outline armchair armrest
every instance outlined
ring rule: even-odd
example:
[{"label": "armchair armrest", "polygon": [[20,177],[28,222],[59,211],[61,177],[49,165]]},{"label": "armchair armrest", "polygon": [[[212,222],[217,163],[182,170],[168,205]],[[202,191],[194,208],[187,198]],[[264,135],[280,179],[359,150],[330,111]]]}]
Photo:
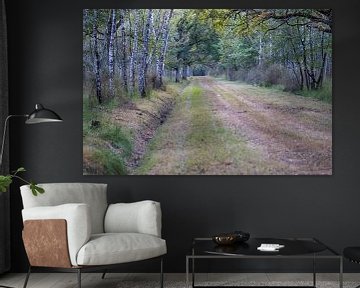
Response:
[{"label": "armchair armrest", "polygon": [[106,233],[119,233],[123,232],[132,233],[140,233],[153,235],[161,238],[161,210],[160,203],[154,201],[146,200],[141,202],[110,204],[105,216],[104,228]]},{"label": "armchair armrest", "polygon": [[[77,266],[76,257],[79,250],[89,239],[91,234],[91,226],[89,209],[88,205],[80,203],[81,204],[70,203],[72,204],[67,204],[55,206],[47,206],[28,208],[22,210],[23,221],[32,220],[61,219],[66,220],[66,227],[68,247],[70,259],[73,266]],[[40,235],[35,235],[33,241],[39,241]]]}]

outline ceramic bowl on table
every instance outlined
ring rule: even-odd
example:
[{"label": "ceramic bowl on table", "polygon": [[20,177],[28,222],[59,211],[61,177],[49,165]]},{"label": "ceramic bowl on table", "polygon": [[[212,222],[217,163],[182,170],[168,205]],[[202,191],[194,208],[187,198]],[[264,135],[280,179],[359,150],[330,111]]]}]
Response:
[{"label": "ceramic bowl on table", "polygon": [[212,237],[212,239],[216,244],[221,245],[231,245],[237,242],[237,238],[236,234],[227,233],[223,233],[223,234],[216,235]]},{"label": "ceramic bowl on table", "polygon": [[246,241],[250,238],[250,234],[246,232],[240,231],[235,231],[233,232],[227,233],[223,233],[213,236],[212,239],[216,244],[221,245],[231,245],[237,243],[245,242]]}]

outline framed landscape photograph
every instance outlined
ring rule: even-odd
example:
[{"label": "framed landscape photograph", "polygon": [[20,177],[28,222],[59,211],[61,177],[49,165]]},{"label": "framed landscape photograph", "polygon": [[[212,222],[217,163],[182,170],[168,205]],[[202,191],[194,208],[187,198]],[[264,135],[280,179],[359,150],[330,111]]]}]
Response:
[{"label": "framed landscape photograph", "polygon": [[332,9],[83,9],[83,175],[333,175],[332,149]]}]

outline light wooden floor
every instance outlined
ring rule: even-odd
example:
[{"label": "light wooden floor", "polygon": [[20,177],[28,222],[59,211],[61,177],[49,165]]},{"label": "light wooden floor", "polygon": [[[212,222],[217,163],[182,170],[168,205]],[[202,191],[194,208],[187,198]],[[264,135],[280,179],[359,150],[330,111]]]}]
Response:
[{"label": "light wooden floor", "polygon": [[[197,281],[225,281],[229,279],[234,281],[249,280],[261,283],[265,283],[269,281],[312,281],[312,274],[304,273],[300,273],[296,274],[292,273],[241,273],[237,274],[231,273],[212,273],[210,274],[197,274]],[[131,281],[138,283],[142,281],[159,281],[159,274],[145,273],[147,274],[133,273],[129,274],[123,273],[108,273],[105,280],[101,280],[101,273],[83,273],[82,278],[82,283],[84,288],[91,287],[101,287],[112,288],[121,287],[120,283],[123,281],[127,282],[127,287],[131,287]],[[76,277],[76,273],[32,273],[27,288],[73,288],[77,287]],[[26,274],[20,273],[9,273],[0,276],[0,285],[10,286],[16,288],[22,288]],[[165,288],[167,283],[179,283],[183,283],[185,288],[185,274],[179,273],[175,274],[165,274]],[[334,273],[317,273],[317,281],[338,281],[338,274]],[[360,273],[344,273],[344,283],[354,282],[360,284]]]}]

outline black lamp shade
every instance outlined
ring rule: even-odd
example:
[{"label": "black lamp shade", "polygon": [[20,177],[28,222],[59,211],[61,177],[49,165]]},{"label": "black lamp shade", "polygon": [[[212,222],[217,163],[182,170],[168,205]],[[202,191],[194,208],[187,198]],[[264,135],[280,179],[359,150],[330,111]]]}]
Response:
[{"label": "black lamp shade", "polygon": [[63,121],[61,117],[58,114],[51,110],[43,107],[44,106],[40,104],[36,104],[35,106],[35,110],[29,114],[26,121],[24,122],[27,124],[34,124],[50,122],[61,122]]}]

